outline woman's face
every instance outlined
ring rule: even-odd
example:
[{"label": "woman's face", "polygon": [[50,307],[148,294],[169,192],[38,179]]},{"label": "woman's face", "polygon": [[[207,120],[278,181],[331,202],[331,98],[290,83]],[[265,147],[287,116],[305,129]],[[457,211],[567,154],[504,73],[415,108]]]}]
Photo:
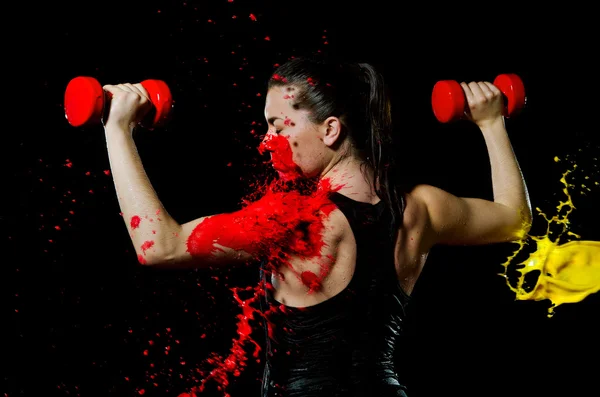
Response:
[{"label": "woman's face", "polygon": [[265,115],[269,129],[260,147],[270,152],[273,166],[282,177],[294,178],[293,173],[302,174],[296,176],[313,177],[319,175],[331,160],[332,153],[328,146],[329,143],[327,121],[320,125],[311,122],[308,118],[308,111],[294,109],[295,95],[298,91],[295,87],[291,86],[272,87],[267,93],[265,107]]}]

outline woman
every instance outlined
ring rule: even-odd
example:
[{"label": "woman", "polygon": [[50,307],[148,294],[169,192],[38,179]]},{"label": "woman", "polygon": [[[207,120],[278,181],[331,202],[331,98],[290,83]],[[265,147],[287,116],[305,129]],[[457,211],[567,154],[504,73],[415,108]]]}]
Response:
[{"label": "woman", "polygon": [[[468,117],[478,125],[486,141],[491,163],[494,201],[457,197],[433,186],[419,185],[406,192],[400,190],[395,173],[390,103],[382,76],[369,64],[339,63],[296,58],[279,67],[269,81],[264,112],[269,128],[259,149],[268,153],[280,178],[268,186],[260,198],[234,213],[208,216],[180,225],[164,209],[145,174],[132,137],[133,128],[150,107],[147,93],[139,83],[103,87],[113,96],[105,127],[109,156],[119,201],[141,264],[157,266],[202,266],[259,260],[263,288],[261,304],[266,319],[267,347],[262,396],[405,396],[405,389],[398,381],[393,361],[405,305],[431,249],[436,244],[485,244],[520,239],[527,231],[532,217],[527,192],[505,128],[502,112],[502,93],[488,82],[462,84],[469,106]],[[157,215],[160,222],[143,222],[143,218]]]}]

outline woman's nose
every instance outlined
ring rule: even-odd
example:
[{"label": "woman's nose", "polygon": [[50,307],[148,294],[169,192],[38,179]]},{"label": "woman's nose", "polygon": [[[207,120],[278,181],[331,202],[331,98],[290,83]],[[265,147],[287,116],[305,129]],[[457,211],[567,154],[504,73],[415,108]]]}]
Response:
[{"label": "woman's nose", "polygon": [[271,139],[276,133],[274,128],[269,128],[263,137],[262,142],[263,143],[264,143]]},{"label": "woman's nose", "polygon": [[263,137],[260,144],[259,145],[259,152],[264,155],[264,152],[269,152],[273,150],[272,145],[272,139],[277,135],[274,129],[269,129],[265,135]]}]

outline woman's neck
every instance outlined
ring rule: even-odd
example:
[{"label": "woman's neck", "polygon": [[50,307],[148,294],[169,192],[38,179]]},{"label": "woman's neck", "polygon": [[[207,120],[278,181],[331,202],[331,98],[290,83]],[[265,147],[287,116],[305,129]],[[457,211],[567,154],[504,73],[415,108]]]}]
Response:
[{"label": "woman's neck", "polygon": [[379,200],[374,189],[373,178],[373,174],[372,169],[358,158],[351,156],[340,160],[334,164],[322,174],[321,179],[328,179],[333,189],[339,189],[338,192],[357,201],[366,202],[376,204]]}]

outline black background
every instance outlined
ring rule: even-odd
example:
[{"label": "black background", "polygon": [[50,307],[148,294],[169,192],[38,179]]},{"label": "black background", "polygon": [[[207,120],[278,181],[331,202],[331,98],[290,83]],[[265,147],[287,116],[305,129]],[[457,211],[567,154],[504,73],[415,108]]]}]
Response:
[{"label": "black background", "polygon": [[[408,182],[433,184],[461,196],[493,198],[489,164],[483,137],[473,125],[463,122],[443,126],[434,119],[430,103],[431,88],[438,79],[492,81],[498,73],[518,73],[524,81],[529,99],[524,113],[506,121],[513,145],[528,186],[533,206],[552,216],[563,195],[559,177],[576,162],[574,202],[570,228],[585,240],[600,240],[598,201],[598,156],[596,40],[592,34],[591,11],[572,4],[527,11],[506,3],[490,6],[383,3],[252,1],[228,0],[143,2],[135,1],[27,3],[5,15],[16,26],[6,37],[5,59],[8,107],[4,145],[9,182],[1,215],[8,255],[2,262],[5,335],[2,354],[5,396],[138,396],[175,396],[194,385],[193,368],[205,368],[210,353],[226,354],[235,335],[235,315],[239,312],[227,287],[253,285],[258,276],[255,268],[190,271],[159,271],[138,266],[115,198],[102,126],[72,128],[64,118],[63,97],[68,80],[79,75],[93,76],[103,84],[164,79],[176,98],[170,123],[163,129],[136,132],[136,140],[145,168],[166,209],[181,223],[205,215],[236,209],[263,167],[251,129],[264,134],[263,105],[266,80],[276,65],[290,57],[321,52],[372,63],[383,71],[392,89],[399,158]],[[445,395],[590,396],[598,390],[598,294],[579,303],[560,306],[554,318],[546,318],[548,302],[517,302],[498,274],[513,245],[474,247],[435,247],[415,290],[402,351],[401,374],[413,397]],[[262,364],[254,362],[228,387],[232,397],[258,395]],[[536,214],[532,232],[544,233],[544,219]],[[262,344],[262,329],[256,328],[255,339]],[[209,390],[204,395],[222,395]]]}]

